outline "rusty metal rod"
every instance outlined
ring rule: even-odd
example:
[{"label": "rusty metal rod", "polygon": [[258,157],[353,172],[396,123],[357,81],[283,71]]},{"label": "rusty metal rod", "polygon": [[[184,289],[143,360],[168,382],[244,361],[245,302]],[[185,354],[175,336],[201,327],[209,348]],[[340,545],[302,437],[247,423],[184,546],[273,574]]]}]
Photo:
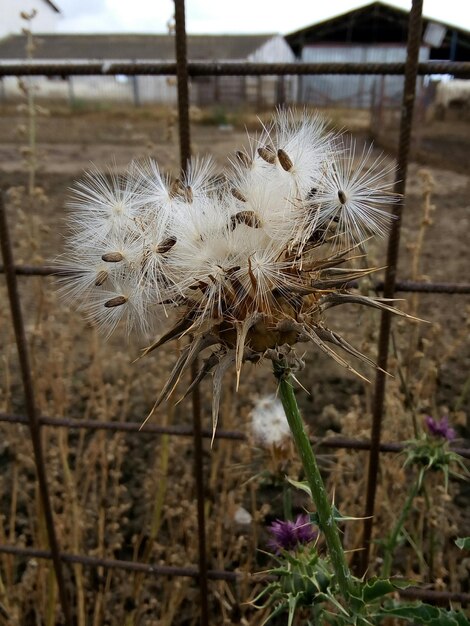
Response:
[{"label": "rusty metal rod", "polygon": [[[406,63],[303,63],[299,62],[279,64],[275,63],[223,62],[187,62],[188,76],[227,76],[302,75],[404,75]],[[14,76],[33,75],[50,76],[99,75],[177,75],[177,62],[162,62],[158,60],[132,61],[99,60],[95,61],[74,61],[38,60],[0,61],[0,76]],[[470,62],[438,61],[426,61],[418,64],[417,71],[418,75],[449,74],[461,78],[470,78]]]},{"label": "rusty metal rod", "polygon": [[25,399],[27,418],[32,443],[41,503],[59,594],[60,602],[66,625],[72,626],[72,619],[68,595],[60,558],[60,551],[49,493],[41,435],[41,426],[35,400],[34,388],[30,362],[16,275],[14,271],[14,262],[5,205],[3,199],[3,194],[0,190],[0,240],[12,320],[17,348]]},{"label": "rusty metal rod", "polygon": [[[92,420],[85,420],[73,418],[60,418],[44,416],[40,416],[39,420],[42,426],[63,427],[70,429],[103,430],[114,432],[123,432],[144,435],[166,434],[174,436],[182,436],[191,437],[194,435],[192,426],[162,426],[154,424],[146,424],[144,429],[141,429],[142,422],[119,422]],[[361,450],[370,450],[372,444],[367,440],[360,440],[339,436],[325,438],[317,437],[310,437],[312,444],[321,447]],[[249,439],[243,432],[218,429],[216,435],[216,439],[240,441],[245,441]],[[397,453],[403,451],[408,444],[401,442],[380,442],[380,451],[384,452]],[[0,413],[0,423],[27,424],[27,416],[16,414]],[[464,458],[470,459],[470,447],[461,447],[454,444],[450,446],[451,450]],[[201,436],[208,439],[212,438],[212,429],[201,429]]]},{"label": "rusty metal rod", "polygon": [[[404,280],[395,282],[395,292],[433,293],[452,294],[470,294],[470,283],[445,282],[445,281],[436,282],[412,281]],[[24,276],[71,276],[77,273],[73,268],[67,269],[44,265],[15,265],[14,270],[17,275]],[[378,281],[371,286],[375,291],[383,291],[384,287],[384,281]],[[348,287],[354,288],[359,284],[356,280],[348,284]],[[4,268],[0,264],[0,273],[4,273]]]},{"label": "rusty metal rod", "polygon": [[[197,567],[187,566],[183,567],[173,566],[155,565],[124,560],[94,557],[78,554],[78,555],[61,552],[59,557],[63,562],[70,563],[76,563],[92,567],[103,567],[109,569],[121,569],[130,571],[156,575],[199,578],[199,571]],[[24,548],[16,546],[0,545],[0,553],[10,554],[16,556],[20,556],[36,558],[50,559],[52,554],[48,551],[31,548]],[[207,577],[216,580],[236,581],[241,576],[235,572],[216,570],[208,570]]]},{"label": "rusty metal rod", "polygon": [[[400,199],[393,207],[392,212],[395,218],[392,223],[388,243],[386,267],[383,294],[387,298],[393,298],[395,290],[402,213],[404,208],[404,196],[406,184],[416,86],[418,63],[422,29],[422,10],[423,0],[413,0],[409,18],[406,68],[401,115],[396,177],[394,191]],[[382,311],[381,318],[377,363],[380,369],[377,371],[372,409],[371,448],[369,459],[366,500],[363,531],[363,549],[360,555],[360,573],[364,574],[368,567],[376,493],[380,463],[380,447],[385,395],[387,366],[392,314],[388,311]]]},{"label": "rusty metal rod", "polygon": [[[200,389],[197,385],[191,393],[192,403],[193,436],[194,456],[194,465],[196,492],[198,541],[198,556],[199,574],[198,579],[200,607],[200,620],[201,626],[209,626],[208,577],[205,513],[205,491],[203,469],[204,464]],[[180,163],[182,174],[186,174],[191,155],[191,145],[189,111],[190,106],[186,26],[185,21],[185,0],[174,0],[175,10],[175,44],[178,108],[179,141],[180,151]],[[198,365],[196,358],[191,365],[191,374],[194,379],[197,375]]]},{"label": "rusty metal rod", "polygon": [[[65,553],[61,553],[60,559],[67,563],[76,563],[91,567],[111,569],[119,569],[144,573],[157,576],[168,576],[198,578],[199,573],[197,568],[189,566],[184,567],[157,565],[115,559],[95,557]],[[403,597],[418,599],[435,604],[447,604],[451,602],[470,603],[470,593],[443,591],[437,591],[415,587],[410,587],[397,592]],[[258,583],[266,578],[273,578],[259,574],[254,574],[221,570],[208,570],[208,578],[212,580],[225,580],[231,582],[235,582],[243,578],[251,578]],[[0,553],[13,555],[18,557],[47,559],[51,559],[51,553],[45,550],[40,550],[32,548],[25,548],[0,544]]]}]

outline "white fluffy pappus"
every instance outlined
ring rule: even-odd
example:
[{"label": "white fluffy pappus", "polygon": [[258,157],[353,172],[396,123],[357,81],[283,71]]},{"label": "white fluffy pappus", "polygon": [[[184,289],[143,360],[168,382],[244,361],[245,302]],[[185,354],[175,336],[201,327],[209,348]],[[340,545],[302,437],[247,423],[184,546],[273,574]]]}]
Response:
[{"label": "white fluffy pappus", "polygon": [[371,151],[364,151],[356,167],[355,145],[347,146],[326,128],[325,122],[317,115],[280,111],[258,138],[253,138],[245,151],[238,151],[232,159],[232,169],[217,177],[211,158],[193,158],[179,180],[163,174],[156,162],[131,163],[124,175],[91,169],[75,186],[70,204],[70,235],[62,265],[75,270],[64,281],[63,292],[69,300],[75,302],[109,334],[121,319],[125,319],[127,328],[149,329],[170,309],[182,306],[194,329],[226,317],[232,324],[278,312],[271,324],[275,326],[284,315],[300,315],[297,293],[305,295],[312,291],[312,258],[319,268],[332,266],[317,264],[317,259],[328,257],[322,247],[325,242],[344,248],[361,241],[373,233],[383,234],[390,218],[383,208],[393,198],[388,181],[389,168],[382,169],[383,160],[377,158],[369,172],[364,169]]},{"label": "white fluffy pappus", "polygon": [[68,223],[70,234],[69,240],[74,246],[97,244],[109,237],[117,236],[123,239],[127,233],[135,231],[135,219],[139,212],[140,178],[132,162],[124,175],[117,174],[112,167],[103,173],[95,167],[86,172],[81,180],[77,181],[72,189],[72,197],[68,204],[69,214]]},{"label": "white fluffy pappus", "polygon": [[392,216],[383,208],[398,199],[393,192],[393,179],[391,175],[395,170],[395,164],[387,164],[383,156],[376,157],[370,165],[372,147],[364,148],[357,158],[356,153],[356,143],[353,139],[348,146],[342,140],[336,152],[329,161],[315,191],[312,195],[312,202],[319,208],[314,227],[327,228],[336,223],[336,238],[346,241],[347,246],[362,242],[372,234],[385,236]]},{"label": "white fluffy pappus", "polygon": [[269,395],[261,397],[257,400],[250,414],[251,422],[251,432],[256,443],[263,446],[268,447],[272,446],[281,447],[291,437],[291,433],[281,401],[274,395]]}]

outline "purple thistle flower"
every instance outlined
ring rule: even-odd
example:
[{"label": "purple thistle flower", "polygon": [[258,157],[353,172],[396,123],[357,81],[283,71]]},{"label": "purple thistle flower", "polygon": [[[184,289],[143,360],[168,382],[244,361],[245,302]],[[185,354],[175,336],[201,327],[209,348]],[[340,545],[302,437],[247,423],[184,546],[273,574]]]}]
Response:
[{"label": "purple thistle flower", "polygon": [[269,547],[277,552],[284,550],[291,550],[296,548],[297,546],[311,542],[317,537],[318,533],[313,527],[307,514],[301,514],[296,517],[295,521],[290,521],[276,520],[269,526],[268,530],[272,536],[268,543]]},{"label": "purple thistle flower", "polygon": [[449,424],[448,416],[444,416],[440,421],[434,419],[430,416],[425,416],[424,420],[428,431],[432,436],[449,440],[453,440],[456,436],[456,432]]}]

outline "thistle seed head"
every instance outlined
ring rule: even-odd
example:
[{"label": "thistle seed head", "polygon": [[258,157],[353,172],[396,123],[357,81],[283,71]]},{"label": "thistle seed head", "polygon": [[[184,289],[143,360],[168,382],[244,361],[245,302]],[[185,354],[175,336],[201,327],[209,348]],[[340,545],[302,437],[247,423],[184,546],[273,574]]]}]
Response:
[{"label": "thistle seed head", "polygon": [[371,271],[353,267],[354,248],[372,234],[385,234],[390,218],[384,208],[396,199],[391,191],[393,167],[367,149],[356,159],[356,146],[329,132],[321,117],[281,110],[246,151],[236,151],[233,166],[224,176],[216,175],[212,159],[192,159],[184,175],[175,181],[162,173],[155,161],[130,165],[125,175],[92,170],[74,187],[68,267],[76,271],[65,279],[64,293],[110,334],[122,319],[130,330],[136,327],[145,332],[160,325],[173,310],[176,321],[173,328],[148,348],[147,352],[191,332],[192,344],[184,350],[158,401],[169,397],[183,370],[190,367],[199,352],[215,346],[197,379],[214,370],[215,417],[223,373],[234,363],[238,379],[243,361],[255,362],[264,357],[275,361],[288,358],[298,368],[302,360],[295,355],[295,344],[309,342],[347,368],[355,371],[336,348],[370,364],[370,360],[325,325],[324,311],[333,306],[353,302],[397,312],[387,302],[347,292],[345,285]]}]

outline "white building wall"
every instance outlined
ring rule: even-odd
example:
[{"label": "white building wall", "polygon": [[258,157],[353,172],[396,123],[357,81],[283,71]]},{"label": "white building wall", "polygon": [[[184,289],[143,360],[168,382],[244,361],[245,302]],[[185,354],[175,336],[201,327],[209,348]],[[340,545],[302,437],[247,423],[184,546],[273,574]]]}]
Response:
[{"label": "white building wall", "polygon": [[[43,0],[0,0],[0,38],[13,34],[20,34],[25,25],[29,26],[33,33],[52,33],[57,31],[60,15],[48,3]],[[29,23],[20,17],[21,12],[31,13],[34,9],[37,15]]]},{"label": "white building wall", "polygon": [[[381,76],[375,75],[324,75],[303,76],[301,79],[299,93],[301,102],[321,106],[347,106],[351,108],[366,108],[371,106],[372,102],[380,100],[385,106],[395,106],[401,102],[404,80],[402,75]],[[402,45],[394,45],[322,44],[306,46],[302,51],[302,61],[308,63],[398,63],[406,61],[406,47]],[[426,61],[429,57],[429,47],[421,46],[419,54],[419,61]]]},{"label": "white building wall", "polygon": [[[283,99],[288,103],[294,102],[297,94],[297,76],[246,76],[246,90],[247,98],[250,102],[258,104],[260,107],[267,106],[274,106],[279,103]],[[278,35],[270,39],[266,42],[257,50],[248,57],[248,61],[256,63],[288,63],[295,62],[295,55],[290,47],[282,36]]]}]

